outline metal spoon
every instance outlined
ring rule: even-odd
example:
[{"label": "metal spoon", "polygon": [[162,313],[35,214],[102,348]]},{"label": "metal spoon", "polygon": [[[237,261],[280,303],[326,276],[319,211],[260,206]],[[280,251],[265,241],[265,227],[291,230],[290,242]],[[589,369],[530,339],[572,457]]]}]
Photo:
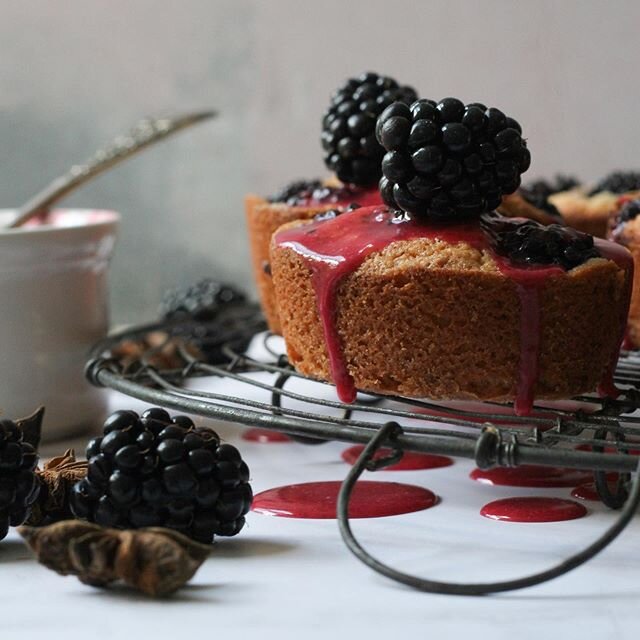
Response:
[{"label": "metal spoon", "polygon": [[216,111],[205,111],[174,117],[165,117],[141,120],[128,134],[118,136],[108,145],[100,149],[88,160],[82,164],[72,166],[67,173],[53,181],[18,209],[16,217],[6,228],[15,228],[44,213],[55,203],[71,192],[95,177],[147,147],[181,130],[216,116]]}]

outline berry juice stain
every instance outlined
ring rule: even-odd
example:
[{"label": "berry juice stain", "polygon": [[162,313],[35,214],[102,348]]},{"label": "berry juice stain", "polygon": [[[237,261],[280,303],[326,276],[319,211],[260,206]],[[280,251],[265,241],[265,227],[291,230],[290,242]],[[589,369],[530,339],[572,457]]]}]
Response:
[{"label": "berry juice stain", "polygon": [[[274,488],[257,494],[253,499],[252,510],[263,515],[305,519],[335,519],[338,494],[342,483],[338,481],[325,481],[290,485]],[[434,493],[422,487],[398,483],[370,481],[358,481],[355,486],[350,501],[349,518],[365,518],[391,516],[425,510],[437,504],[438,498]]]},{"label": "berry juice stain", "polygon": [[[576,487],[572,490],[571,495],[573,497],[582,500],[597,502],[601,500],[596,487],[595,482],[587,482]],[[606,476],[607,480],[607,484],[610,492],[615,495],[617,491],[618,480],[619,474],[615,473],[608,473]]]},{"label": "berry juice stain", "polygon": [[537,497],[517,497],[497,500],[487,504],[480,510],[480,515],[489,519],[512,522],[527,523],[542,523],[563,521],[581,518],[588,513],[586,508],[582,505],[573,501],[559,498]]},{"label": "berry juice stain", "polygon": [[470,478],[482,484],[500,486],[542,488],[560,488],[573,487],[591,481],[593,477],[592,473],[588,471],[564,468],[526,465],[515,467],[498,467],[486,470],[474,469],[470,474]]},{"label": "berry juice stain", "polygon": [[291,442],[291,439],[287,435],[277,431],[259,428],[250,428],[243,432],[241,438],[246,441],[263,444],[272,443],[278,443]]},{"label": "berry juice stain", "polygon": [[[453,464],[453,460],[447,456],[409,452],[405,452],[400,461],[390,466],[383,467],[381,471],[427,470],[450,466]],[[364,449],[364,445],[355,445],[343,451],[341,455],[342,459],[349,464],[354,465]],[[375,461],[391,454],[391,450],[383,448],[378,450],[374,456]]]},{"label": "berry juice stain", "polygon": [[[455,224],[429,223],[398,217],[386,206],[371,206],[348,212],[328,222],[319,221],[277,233],[275,239],[279,246],[292,249],[305,260],[312,273],[312,279],[330,365],[331,376],[341,401],[351,403],[356,399],[356,389],[343,355],[336,323],[336,291],[342,279],[355,271],[369,255],[382,250],[392,243],[419,238],[439,239],[450,244],[464,243],[478,250],[490,252],[502,274],[514,282],[521,307],[520,338],[520,354],[514,404],[516,416],[529,415],[532,409],[535,388],[539,373],[538,368],[541,330],[540,293],[549,279],[566,273],[562,267],[553,264],[524,266],[496,253],[490,220],[482,226],[479,220]],[[598,253],[632,274],[633,261],[627,250],[609,242],[597,240],[595,245]],[[618,392],[613,383],[613,375],[617,358],[617,351],[606,369],[599,390],[603,395],[617,396]],[[620,319],[619,345],[622,343],[627,311],[623,309],[625,317]]]}]

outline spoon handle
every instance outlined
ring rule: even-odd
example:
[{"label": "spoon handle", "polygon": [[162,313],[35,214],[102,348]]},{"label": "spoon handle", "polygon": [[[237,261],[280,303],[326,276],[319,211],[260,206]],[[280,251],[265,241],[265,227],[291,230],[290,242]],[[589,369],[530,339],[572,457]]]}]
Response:
[{"label": "spoon handle", "polygon": [[18,209],[17,215],[7,228],[15,228],[46,211],[55,203],[71,192],[95,177],[147,147],[181,130],[216,116],[216,111],[205,111],[178,116],[142,120],[127,134],[116,137],[111,143],[97,151],[91,158],[82,164],[72,166],[66,174],[57,178]]}]

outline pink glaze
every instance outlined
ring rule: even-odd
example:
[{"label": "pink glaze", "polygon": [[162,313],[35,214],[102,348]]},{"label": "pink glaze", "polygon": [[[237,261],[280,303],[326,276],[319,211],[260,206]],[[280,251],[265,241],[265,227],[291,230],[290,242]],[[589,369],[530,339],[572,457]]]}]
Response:
[{"label": "pink glaze", "polygon": [[[282,517],[312,519],[336,519],[337,497],[342,483],[338,481],[328,481],[297,484],[274,488],[257,494],[253,499],[252,510],[261,514]],[[359,481],[355,486],[351,497],[349,514],[350,518],[364,518],[390,516],[424,510],[437,504],[438,498],[429,490],[418,486],[387,482]]]},{"label": "pink glaze", "polygon": [[[432,224],[397,217],[385,206],[365,207],[345,213],[330,221],[318,221],[278,233],[274,239],[279,246],[292,249],[305,259],[312,272],[312,279],[329,359],[332,379],[336,385],[339,398],[344,402],[354,402],[356,395],[355,386],[344,359],[336,324],[335,299],[338,286],[344,277],[354,272],[370,254],[381,251],[391,243],[419,238],[439,239],[450,244],[465,243],[479,250],[491,252],[500,271],[515,283],[521,306],[520,341],[520,355],[514,407],[517,416],[527,415],[531,412],[538,375],[541,324],[539,293],[550,278],[563,275],[565,271],[557,266],[520,266],[494,253],[490,242],[477,221],[454,224]],[[603,257],[614,261],[628,272],[632,273],[633,263],[629,252],[613,243],[597,240],[597,247]],[[599,387],[602,394],[615,396],[619,393],[612,383],[618,352],[614,352]],[[620,345],[622,341],[627,310],[620,324]]]},{"label": "pink glaze", "polygon": [[[582,484],[573,489],[571,493],[571,496],[578,499],[590,501],[599,501],[601,500],[596,487],[595,482],[587,482],[589,483]],[[617,490],[617,482],[619,477],[617,473],[607,473],[606,475],[608,487],[611,493],[615,494]]]},{"label": "pink glaze", "polygon": [[113,212],[106,210],[93,210],[89,209],[85,210],[76,209],[70,210],[61,209],[50,211],[39,217],[33,218],[19,228],[30,229],[46,227],[57,227],[61,228],[73,226],[87,226],[109,222],[113,222],[115,215]]},{"label": "pink glaze", "polygon": [[485,517],[496,520],[525,523],[534,523],[563,521],[581,518],[587,514],[587,509],[581,504],[568,500],[558,498],[538,497],[520,497],[497,500],[487,504],[481,509],[480,514]]},{"label": "pink glaze", "polygon": [[[453,460],[447,456],[410,452],[405,452],[400,461],[390,466],[383,467],[382,470],[387,471],[420,470],[432,469],[446,467],[453,464]],[[364,449],[364,445],[355,445],[343,451],[341,455],[342,459],[349,464],[353,465],[359,457]],[[376,460],[384,457],[390,455],[391,450],[384,448],[377,451],[373,458]]]},{"label": "pink glaze", "polygon": [[274,443],[291,442],[291,439],[286,434],[276,431],[258,428],[251,428],[242,433],[242,439],[249,442],[254,442],[263,444],[268,443]]},{"label": "pink glaze", "polygon": [[499,486],[548,488],[572,487],[591,481],[593,477],[592,473],[588,471],[564,468],[526,465],[515,467],[498,467],[486,470],[474,469],[470,474],[471,479],[484,484]]}]

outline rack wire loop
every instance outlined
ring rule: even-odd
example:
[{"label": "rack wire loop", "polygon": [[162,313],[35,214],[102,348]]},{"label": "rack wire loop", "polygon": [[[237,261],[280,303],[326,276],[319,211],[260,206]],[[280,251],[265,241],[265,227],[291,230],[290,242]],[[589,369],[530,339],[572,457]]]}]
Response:
[{"label": "rack wire loop", "polygon": [[[637,511],[640,504],[640,461],[637,465],[629,497],[615,522],[598,538],[586,548],[554,566],[546,570],[527,576],[510,580],[482,583],[463,583],[439,581],[423,578],[402,572],[382,562],[365,550],[353,533],[348,515],[351,496],[356,483],[394,428],[393,423],[387,423],[374,435],[350,470],[340,489],[337,506],[337,516],[340,533],[348,549],[362,562],[375,571],[393,580],[424,592],[451,595],[476,596],[515,590],[534,586],[561,576],[585,563],[601,551],[621,533]],[[488,428],[485,433],[492,434]],[[487,439],[493,436],[487,435]]]}]

